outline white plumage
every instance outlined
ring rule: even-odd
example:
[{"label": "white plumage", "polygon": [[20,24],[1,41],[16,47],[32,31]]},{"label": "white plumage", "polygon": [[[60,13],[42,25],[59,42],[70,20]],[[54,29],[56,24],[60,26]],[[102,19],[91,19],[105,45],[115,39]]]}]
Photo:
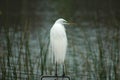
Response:
[{"label": "white plumage", "polygon": [[64,62],[65,57],[67,49],[67,38],[65,30],[64,23],[65,25],[67,21],[61,18],[57,20],[56,21],[50,31],[50,42],[51,50],[52,54],[50,55],[54,54],[53,55],[55,59],[55,63],[59,64],[63,64]]}]

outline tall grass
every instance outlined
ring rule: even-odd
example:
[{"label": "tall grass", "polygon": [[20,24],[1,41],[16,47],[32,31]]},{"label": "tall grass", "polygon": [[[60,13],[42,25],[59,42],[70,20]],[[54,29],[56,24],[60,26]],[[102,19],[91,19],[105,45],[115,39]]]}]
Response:
[{"label": "tall grass", "polygon": [[[2,80],[21,80],[25,79],[30,80],[35,80],[41,77],[39,76],[45,74],[43,73],[45,69],[45,65],[47,53],[48,50],[45,48],[44,50],[44,44],[43,46],[40,42],[40,56],[37,58],[39,58],[41,62],[35,63],[35,65],[32,63],[35,61],[33,57],[30,55],[35,53],[31,53],[30,46],[30,35],[29,30],[30,32],[29,25],[30,24],[26,23],[24,29],[21,29],[21,31],[15,32],[13,32],[17,30],[13,30],[16,28],[11,29],[10,27],[6,26],[4,28],[4,36],[6,37],[2,37],[5,39],[3,39],[5,43],[6,50],[4,54],[7,54],[1,58],[3,59],[0,59],[1,64],[2,64],[0,68],[1,68],[2,78]],[[35,66],[37,64],[41,65],[41,66],[38,70],[39,73],[37,75],[33,75],[36,73],[34,72]],[[41,41],[41,40],[42,39],[38,40]],[[40,72],[41,70],[41,74]]]}]

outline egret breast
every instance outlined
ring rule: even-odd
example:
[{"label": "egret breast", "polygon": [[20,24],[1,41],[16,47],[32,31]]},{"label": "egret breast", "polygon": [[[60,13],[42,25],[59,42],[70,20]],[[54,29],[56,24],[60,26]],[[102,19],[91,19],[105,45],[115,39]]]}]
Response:
[{"label": "egret breast", "polygon": [[64,25],[59,24],[61,25],[59,25],[58,23],[56,26],[55,24],[51,30],[50,36],[50,40],[52,48],[52,52],[53,52],[55,58],[55,62],[59,63],[63,63],[64,61],[65,56],[67,48],[67,39],[65,30]]}]

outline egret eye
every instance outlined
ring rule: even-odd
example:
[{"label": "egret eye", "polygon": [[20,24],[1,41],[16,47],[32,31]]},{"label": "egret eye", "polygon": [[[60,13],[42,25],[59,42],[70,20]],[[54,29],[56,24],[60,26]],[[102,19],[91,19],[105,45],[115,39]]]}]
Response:
[{"label": "egret eye", "polygon": [[67,23],[66,19],[65,21],[64,19],[64,23]]}]

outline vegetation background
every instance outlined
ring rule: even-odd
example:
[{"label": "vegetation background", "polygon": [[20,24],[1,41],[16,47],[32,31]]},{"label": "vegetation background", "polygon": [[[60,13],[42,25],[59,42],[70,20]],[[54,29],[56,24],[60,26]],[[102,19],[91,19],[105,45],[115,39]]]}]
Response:
[{"label": "vegetation background", "polygon": [[[66,74],[70,76],[72,80],[120,80],[120,0],[0,0],[0,80],[39,80],[42,75],[54,75],[54,64],[51,64],[48,59],[49,43],[49,31],[55,20],[61,17],[65,19],[70,22],[74,22],[78,25],[71,25],[70,27],[66,27],[66,30],[68,38],[68,44],[69,42],[65,63]],[[61,69],[59,66],[59,75],[61,75]]]}]

